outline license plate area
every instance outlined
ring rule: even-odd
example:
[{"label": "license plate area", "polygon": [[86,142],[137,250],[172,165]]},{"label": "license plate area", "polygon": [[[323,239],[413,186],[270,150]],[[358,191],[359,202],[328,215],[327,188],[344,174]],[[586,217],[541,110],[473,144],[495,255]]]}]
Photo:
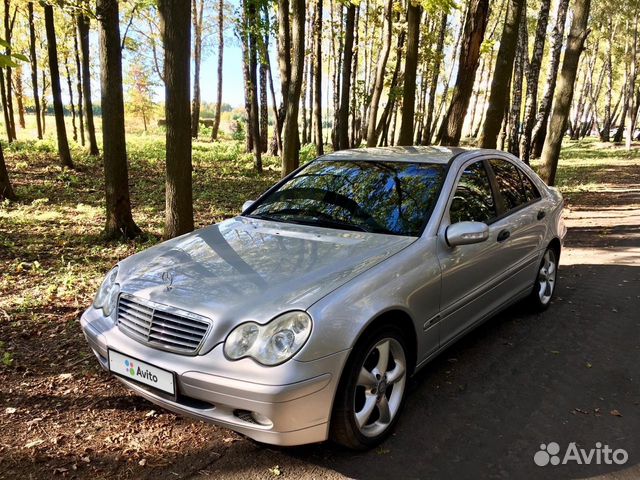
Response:
[{"label": "license plate area", "polygon": [[109,349],[108,356],[109,371],[116,375],[164,397],[169,397],[175,400],[176,396],[176,378],[175,373],[158,367],[128,355]]}]

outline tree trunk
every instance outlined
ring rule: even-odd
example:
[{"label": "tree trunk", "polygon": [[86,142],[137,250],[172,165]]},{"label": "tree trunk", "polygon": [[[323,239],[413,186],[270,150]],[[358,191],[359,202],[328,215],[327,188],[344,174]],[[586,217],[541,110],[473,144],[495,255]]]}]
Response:
[{"label": "tree trunk", "polygon": [[420,5],[409,2],[407,13],[407,44],[404,76],[402,112],[400,130],[397,144],[403,146],[413,145],[415,103],[416,81],[419,47],[420,25],[422,10]]},{"label": "tree trunk", "polygon": [[319,157],[324,154],[322,130],[322,36],[323,0],[316,0],[315,16],[314,23],[315,47],[314,78],[314,104],[315,126],[315,133],[316,153]]},{"label": "tree trunk", "polygon": [[637,105],[635,105],[635,89],[637,73],[638,36],[638,12],[636,8],[634,21],[633,38],[631,52],[630,79],[629,83],[628,102],[627,113],[628,111],[627,122],[626,148],[629,152],[631,149],[631,145],[635,128],[637,112]]},{"label": "tree trunk", "polygon": [[589,16],[590,0],[575,0],[573,7],[573,18],[567,41],[562,65],[555,94],[549,128],[549,132],[545,141],[541,159],[543,163],[542,176],[549,185],[554,185],[560,151],[563,137],[566,130],[566,126],[573,95],[574,85],[580,56],[584,48],[584,43],[589,32],[587,26]]},{"label": "tree trunk", "polygon": [[529,67],[529,74],[527,78],[527,95],[525,105],[525,111],[523,125],[523,131],[520,143],[520,157],[528,165],[531,151],[531,138],[535,120],[539,78],[544,51],[551,0],[542,0],[537,20],[537,24],[532,55]]},{"label": "tree trunk", "polygon": [[2,107],[4,118],[4,122],[7,135],[8,143],[12,143],[14,139],[12,130],[11,129],[11,123],[9,115],[9,110],[7,104],[7,97],[5,80],[4,73],[4,69],[0,67],[0,95],[2,102]]},{"label": "tree trunk", "polygon": [[16,99],[18,108],[18,112],[19,124],[22,129],[26,128],[25,116],[24,97],[22,66],[20,64],[16,69],[15,83],[16,83],[15,87]]},{"label": "tree trunk", "polygon": [[70,104],[70,108],[72,116],[73,140],[77,142],[78,138],[78,134],[76,120],[76,112],[73,91],[72,79],[69,67],[68,61],[68,57],[65,55],[64,63],[66,75],[67,85]]},{"label": "tree trunk", "polygon": [[253,27],[249,27],[257,24],[256,0],[245,0],[244,4],[246,19],[248,21],[247,30],[244,34],[247,35],[248,54],[249,58],[248,64],[249,68],[248,76],[249,84],[249,89],[247,93],[249,97],[250,108],[249,117],[249,125],[253,140],[253,148],[255,160],[255,166],[258,172],[262,172],[262,151],[259,112],[257,74],[257,53],[258,48],[257,41],[257,36]]},{"label": "tree trunk", "polygon": [[526,22],[526,5],[524,6],[519,28],[519,32],[516,57],[514,64],[514,78],[512,84],[512,91],[508,127],[508,151],[518,157],[519,149],[520,119],[522,104],[522,95],[523,79],[525,75],[526,65],[528,54],[528,34]]},{"label": "tree trunk", "polygon": [[166,206],[164,238],[171,238],[192,231],[194,227],[192,189],[192,168],[190,106],[190,53],[191,23],[189,3],[170,0],[159,0],[158,3],[165,54],[164,68],[165,90],[166,142]]},{"label": "tree trunk", "polygon": [[566,19],[569,0],[559,0],[556,18],[556,22],[552,34],[552,39],[550,47],[550,58],[546,82],[545,92],[542,99],[539,107],[535,125],[532,131],[531,157],[538,158],[541,154],[547,132],[548,122],[555,90],[557,77],[560,64],[560,56],[562,51]]},{"label": "tree trunk", "polygon": [[90,54],[89,49],[89,42],[90,20],[86,15],[79,14],[77,18],[77,27],[79,39],[81,55],[82,83],[83,90],[84,110],[86,123],[86,127],[89,143],[89,154],[95,156],[99,155],[99,151],[96,137],[91,94]]},{"label": "tree trunk", "polygon": [[[10,66],[6,66],[6,92],[7,102],[4,106],[8,109],[9,126],[11,130],[13,139],[17,139],[16,134],[14,110],[13,105],[12,70]],[[13,19],[11,18],[10,7],[11,7],[10,0],[4,0],[4,22],[5,34],[4,38],[9,45],[6,49],[6,53],[9,57],[11,54],[11,50],[12,34],[15,17],[16,5],[14,12]]]},{"label": "tree trunk", "polygon": [[432,125],[434,122],[434,111],[440,68],[444,54],[443,52],[447,26],[448,15],[445,10],[441,16],[438,34],[438,38],[433,66],[431,72],[428,97],[428,102],[426,110],[426,118],[424,126],[423,144],[427,145],[431,145],[431,137]]},{"label": "tree trunk", "polygon": [[[286,101],[286,111],[283,128],[282,176],[286,176],[299,166],[299,151],[300,145],[298,133],[298,114],[299,104],[297,100],[300,96],[303,72],[304,54],[305,19],[306,13],[304,0],[292,0],[291,4],[289,41],[290,47],[290,59],[291,63],[288,69],[291,73],[288,85],[287,97],[293,101]],[[284,3],[289,3],[285,0],[278,0],[279,8],[282,8]]]},{"label": "tree trunk", "polygon": [[46,118],[48,107],[47,99],[46,94],[47,85],[46,80],[46,72],[44,68],[41,72],[42,80],[42,90],[40,100],[41,108],[42,126],[43,136],[46,132]]},{"label": "tree trunk", "polygon": [[509,95],[513,66],[518,40],[519,27],[525,0],[510,0],[509,8],[505,21],[498,51],[485,120],[479,142],[480,148],[496,148],[497,138],[504,118],[505,108]]},{"label": "tree trunk", "polygon": [[53,7],[49,4],[45,4],[44,9],[45,23],[51,81],[51,89],[53,98],[59,156],[60,162],[63,167],[73,168],[73,164],[69,148],[66,131],[60,81],[59,68],[57,54],[57,46],[55,33],[54,16]]},{"label": "tree trunk", "polygon": [[[340,73],[342,69],[344,42],[344,36],[343,9],[341,5],[338,9],[339,11],[339,18],[338,22],[335,21],[334,16],[335,11],[334,6],[336,2],[334,0],[330,0],[331,11],[332,35],[332,56],[334,60],[333,67],[333,78],[332,82],[333,92],[333,122],[331,132],[332,143],[334,150],[339,150],[339,145],[338,132],[340,109]],[[337,35],[334,30],[336,22],[339,24],[339,32]]]},{"label": "tree trunk", "polygon": [[133,238],[142,233],[132,218],[129,185],[125,133],[122,75],[118,4],[117,0],[96,0],[96,11],[100,26],[100,52],[102,111],[103,153],[106,199],[106,221],[104,233],[107,238]]},{"label": "tree trunk", "polygon": [[603,68],[605,71],[607,78],[607,88],[605,94],[604,116],[602,129],[600,131],[600,140],[603,142],[610,142],[610,135],[612,115],[611,108],[612,104],[613,84],[614,79],[613,76],[612,53],[614,37],[616,28],[614,28],[610,17],[608,20],[608,26],[609,34]]},{"label": "tree trunk", "polygon": [[345,149],[349,148],[349,109],[353,52],[355,21],[356,5],[349,1],[347,7],[345,26],[345,35],[341,84],[340,102],[337,133],[338,135],[338,149]]},{"label": "tree trunk", "polygon": [[79,49],[78,40],[78,36],[74,33],[74,55],[76,67],[76,87],[78,102],[77,104],[78,108],[79,128],[81,145],[85,146],[84,116],[82,94],[83,96],[82,87],[82,83],[81,66]]},{"label": "tree trunk", "polygon": [[[389,93],[389,97],[376,127],[376,138],[380,139],[378,145],[387,144],[388,131],[390,123],[390,118],[393,112],[396,102],[396,95],[394,89],[392,88]],[[396,49],[396,61],[390,84],[393,86],[397,86],[401,68],[402,54],[405,36],[406,34],[405,30],[401,30],[398,35]],[[383,134],[384,141],[380,138]]]},{"label": "tree trunk", "polygon": [[216,108],[212,130],[212,135],[211,140],[214,141],[217,139],[221,117],[222,99],[222,84],[224,44],[224,0],[219,0],[218,9],[218,53],[217,76],[217,87]]},{"label": "tree trunk", "polygon": [[198,0],[191,1],[194,42],[193,55],[194,69],[193,94],[191,116],[191,137],[198,139],[201,101],[200,74],[202,54],[203,26],[204,0],[200,0],[198,5]]},{"label": "tree trunk", "polygon": [[455,86],[451,102],[442,122],[438,136],[439,144],[444,145],[458,145],[460,140],[463,125],[472,91],[479,59],[480,49],[484,36],[489,14],[489,0],[471,0],[465,20]]},{"label": "tree trunk", "polygon": [[16,200],[17,198],[14,191],[10,181],[6,167],[4,155],[1,143],[0,144],[0,201],[7,199],[8,200]]},{"label": "tree trunk", "polygon": [[[264,24],[264,29],[268,32],[262,36],[256,36],[256,49],[259,54],[260,62],[259,72],[260,80],[260,123],[259,127],[261,136],[260,143],[261,152],[266,154],[268,147],[268,92],[269,70],[268,45],[269,35],[269,17],[268,12],[261,20]],[[260,12],[256,11],[256,17],[260,17]]]},{"label": "tree trunk", "polygon": [[38,139],[43,139],[43,132],[41,120],[41,112],[38,85],[38,68],[36,46],[36,41],[33,8],[33,2],[27,2],[28,12],[29,33],[30,41],[30,55],[31,75],[33,95]]},{"label": "tree trunk", "polygon": [[377,142],[376,125],[380,100],[384,85],[384,80],[388,58],[391,48],[393,29],[393,19],[392,14],[393,4],[393,0],[388,0],[385,4],[384,19],[384,32],[382,48],[377,64],[374,84],[372,94],[367,125],[367,146],[371,147],[375,146]]}]

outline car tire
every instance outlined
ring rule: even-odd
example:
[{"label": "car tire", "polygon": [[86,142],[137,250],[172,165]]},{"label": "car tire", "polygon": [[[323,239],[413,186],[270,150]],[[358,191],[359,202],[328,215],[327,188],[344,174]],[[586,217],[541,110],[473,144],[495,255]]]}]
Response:
[{"label": "car tire", "polygon": [[359,340],[351,354],[343,373],[336,395],[330,426],[330,438],[335,442],[353,450],[366,450],[379,444],[392,432],[404,405],[409,369],[407,344],[402,331],[395,326],[381,325],[367,333]]},{"label": "car tire", "polygon": [[539,312],[546,310],[550,304],[556,289],[556,285],[558,266],[558,255],[556,250],[552,247],[548,247],[545,252],[542,258],[539,266],[531,293],[529,297],[529,303],[533,310]]}]

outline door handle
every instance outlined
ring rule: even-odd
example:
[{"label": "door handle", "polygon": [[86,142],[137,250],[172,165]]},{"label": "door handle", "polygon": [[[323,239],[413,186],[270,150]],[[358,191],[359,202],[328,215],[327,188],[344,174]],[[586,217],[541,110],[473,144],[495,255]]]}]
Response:
[{"label": "door handle", "polygon": [[541,220],[546,217],[546,212],[543,210],[539,210],[537,214],[537,220]]},{"label": "door handle", "polygon": [[497,237],[497,241],[500,242],[502,242],[506,240],[510,237],[510,231],[506,230],[501,230]]}]

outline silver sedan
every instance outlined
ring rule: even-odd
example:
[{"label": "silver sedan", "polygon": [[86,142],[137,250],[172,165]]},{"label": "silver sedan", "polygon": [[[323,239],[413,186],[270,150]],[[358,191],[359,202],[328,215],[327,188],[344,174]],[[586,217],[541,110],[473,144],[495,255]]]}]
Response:
[{"label": "silver sedan", "polygon": [[514,302],[525,299],[534,309],[546,309],[553,298],[562,241],[566,231],[561,215],[563,200],[558,190],[546,186],[530,168],[511,155],[498,151],[408,147],[348,150],[330,154],[306,164],[244,207],[242,215],[163,243],[121,261],[106,276],[92,304],[80,318],[88,343],[102,366],[130,389],[166,409],[231,428],[263,443],[297,445],[331,439],[352,449],[372,448],[389,434],[397,420],[405,399],[407,378],[470,330]]}]

